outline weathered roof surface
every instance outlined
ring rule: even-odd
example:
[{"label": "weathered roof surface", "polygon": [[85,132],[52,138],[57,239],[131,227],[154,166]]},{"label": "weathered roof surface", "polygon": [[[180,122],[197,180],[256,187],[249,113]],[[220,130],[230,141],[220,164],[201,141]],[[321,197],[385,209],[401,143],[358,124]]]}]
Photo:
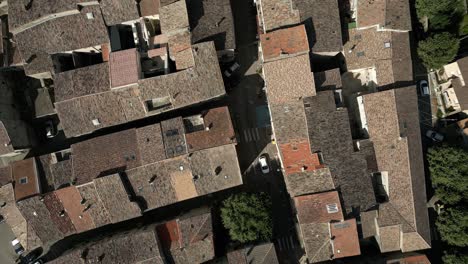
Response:
[{"label": "weathered roof surface", "polygon": [[[186,215],[176,220],[177,221],[178,235],[171,239],[176,239],[177,243],[170,243],[171,248],[166,248],[166,250],[170,255],[175,264],[194,263],[203,263],[214,258],[215,254],[214,249],[213,236],[212,217],[210,212],[206,212],[201,214],[197,212]],[[158,228],[158,232],[162,231],[171,232],[171,230]],[[167,239],[167,235],[163,237]]]},{"label": "weathered roof surface", "polygon": [[382,86],[399,82],[412,81],[413,77],[411,56],[409,40],[409,32],[378,31],[374,28],[362,30],[353,29],[349,30],[349,40],[344,47],[346,62],[348,70],[352,70],[375,67],[377,72],[377,85]]},{"label": "weathered roof surface", "polygon": [[[48,54],[74,50],[103,44],[109,42],[108,33],[100,12],[99,6],[96,5],[84,6],[78,14],[67,16],[57,18],[38,25],[15,35],[18,46],[23,59],[26,63],[25,68],[27,74],[41,73],[50,70],[52,64]],[[87,13],[94,13],[94,19],[87,19]]]},{"label": "weathered roof surface", "polygon": [[86,184],[78,186],[77,188],[80,193],[81,197],[86,201],[84,205],[87,209],[86,212],[88,212],[91,217],[93,221],[95,226],[98,227],[111,223],[111,218],[108,212],[97,193],[96,187],[94,181]]},{"label": "weathered roof surface", "polygon": [[126,190],[121,178],[120,174],[116,174],[108,176],[98,178],[94,180],[94,181],[98,195],[110,216],[112,222],[115,223],[123,221],[140,216],[141,215],[141,211],[139,207],[136,203],[129,200],[129,195]]},{"label": "weathered roof surface", "polygon": [[230,0],[190,0],[187,4],[189,18],[192,37],[192,41],[195,43],[207,41],[214,41],[216,50],[222,50],[235,49],[236,45],[235,40],[234,22],[231,7]]},{"label": "weathered roof surface", "polygon": [[17,205],[23,216],[26,220],[29,226],[31,226],[34,230],[41,242],[45,244],[49,242],[54,242],[58,240],[63,238],[63,235],[58,228],[56,224],[52,221],[51,214],[43,201],[42,202],[38,196],[34,197],[17,202]]},{"label": "weathered roof surface", "polygon": [[75,229],[67,212],[65,211],[63,206],[55,192],[50,192],[43,196],[43,202],[50,214],[50,217],[53,223],[63,235],[63,236],[67,236],[75,233]]},{"label": "weathered roof surface", "polygon": [[[395,210],[404,220],[401,224],[408,223],[412,230],[416,231],[421,240],[417,244],[411,243],[416,248],[430,248],[430,233],[426,203],[424,171],[423,164],[416,89],[412,87],[398,89],[370,94],[363,96],[365,112],[370,139],[373,142],[379,171],[387,171],[389,191],[388,197],[389,202]],[[411,231],[403,225],[403,232]]]},{"label": "weathered roof surface", "polygon": [[165,263],[163,254],[160,250],[160,245],[154,229],[150,228],[145,228],[127,233],[105,238],[98,241],[87,243],[73,250],[69,253],[58,258],[49,263],[55,264],[76,263],[95,263],[99,262],[104,263],[117,263],[140,264],[144,263],[161,264]]},{"label": "weathered roof surface", "polygon": [[36,195],[40,193],[40,186],[36,168],[36,163],[34,158],[29,158],[29,159],[17,161],[11,164],[12,178],[14,182],[15,190],[15,197],[17,201],[21,200],[28,197]]},{"label": "weathered roof surface", "polygon": [[274,244],[272,243],[263,243],[265,244],[254,245],[231,251],[227,253],[228,264],[279,264],[277,257]]},{"label": "weathered roof surface", "polygon": [[[186,139],[188,150],[190,152],[213,147],[226,144],[235,143],[235,134],[228,108],[226,107],[219,107],[221,108],[210,109],[203,112],[201,116],[203,123],[203,129],[196,131],[186,131],[185,137]],[[184,123],[188,124],[190,117],[184,119]]]},{"label": "weathered roof surface", "polygon": [[69,187],[63,188],[55,191],[56,196],[60,201],[64,209],[71,221],[75,229],[78,233],[86,231],[95,228],[93,220],[88,210],[85,210],[85,205],[81,202],[86,202],[80,194],[76,186],[71,186]]},{"label": "weathered roof surface", "polygon": [[418,254],[419,255],[405,256],[407,257],[402,256],[401,258],[394,258],[387,260],[386,264],[393,264],[391,263],[398,264],[431,264],[431,263],[427,257],[426,255],[422,255]]},{"label": "weathered roof surface", "polygon": [[206,42],[193,45],[192,50],[194,57],[195,66],[186,70],[174,73],[141,80],[139,80],[139,86],[142,100],[144,101],[163,97],[170,96],[172,108],[177,108],[186,106],[192,104],[211,99],[225,94],[224,84],[218,62],[216,51],[213,42]]},{"label": "weathered roof surface", "polygon": [[109,67],[108,62],[94,65],[63,72],[56,74],[54,78],[54,91],[56,102],[64,101],[78,97],[108,91],[110,90],[109,75]]},{"label": "weathered roof surface", "polygon": [[187,149],[185,137],[184,132],[185,134],[183,122],[181,117],[177,117],[171,119],[165,120],[161,122],[161,127],[166,155],[167,158],[171,158],[182,155],[187,153]]},{"label": "weathered roof surface", "polygon": [[333,253],[335,258],[340,258],[358,255],[360,255],[360,247],[357,229],[356,220],[354,219],[350,219],[345,221],[337,223],[330,223],[330,230],[331,234],[334,238],[333,243]]},{"label": "weathered roof surface", "polygon": [[186,2],[185,0],[180,0],[176,1],[171,1],[172,3],[164,5],[162,2],[159,10],[160,12],[160,16],[161,32],[164,34],[169,34],[169,33],[189,28],[189,21],[187,9]]},{"label": "weathered roof surface", "polygon": [[[294,141],[303,141],[307,140],[308,134],[307,128],[306,117],[302,100],[295,102],[291,102],[280,104],[270,104],[270,108],[272,121],[274,125],[275,133],[275,137],[276,141],[280,144],[285,144]],[[270,95],[267,96],[270,98]]]},{"label": "weathered roof surface", "polygon": [[138,10],[136,1],[132,0],[103,0],[99,3],[101,7],[102,13],[107,26],[111,25],[120,24],[128,21],[135,20],[139,18]]},{"label": "weathered roof surface", "polygon": [[272,30],[286,26],[297,24],[301,22],[299,11],[292,8],[291,0],[262,0],[261,3],[261,12],[260,12],[264,27],[267,32]]},{"label": "weathered roof surface", "polygon": [[110,73],[110,83],[113,88],[118,87],[134,84],[138,83],[140,67],[140,61],[139,54],[136,48],[133,49],[130,49],[113,52],[110,53],[109,69]]},{"label": "weathered roof surface", "polygon": [[142,165],[144,165],[152,163],[166,159],[166,157],[163,139],[160,123],[156,124],[150,125],[136,129],[137,143],[140,154],[141,161]]},{"label": "weathered roof surface", "polygon": [[270,103],[281,103],[289,101],[297,101],[307,96],[315,96],[315,90],[314,81],[310,66],[309,55],[305,54],[294,57],[287,58],[266,63],[263,68],[264,72],[266,85],[268,93],[268,98]]},{"label": "weathered roof surface", "polygon": [[1,155],[9,153],[14,151],[8,132],[5,126],[3,121],[0,121],[0,153]]},{"label": "weathered roof surface", "polygon": [[[343,214],[341,208],[340,199],[337,191],[331,191],[329,192],[319,193],[296,197],[293,198],[298,217],[300,224],[315,223],[326,223],[334,221],[339,221],[344,219]],[[333,211],[329,210],[329,206],[333,206],[337,210]]]},{"label": "weathered roof surface", "polygon": [[7,203],[2,207],[0,207],[0,213],[4,218],[5,222],[11,229],[15,236],[25,248],[29,248],[28,243],[28,238],[27,223],[25,219],[19,210],[16,204],[14,193],[13,184],[9,183],[0,187],[0,201]]},{"label": "weathered roof surface", "polygon": [[370,210],[372,211],[361,212],[361,222],[362,234],[364,239],[367,238],[377,235],[377,232],[376,219],[378,215],[378,211],[376,210]]},{"label": "weathered roof surface", "polygon": [[5,167],[0,167],[0,187],[12,182],[13,181],[12,174],[11,166],[7,166]]},{"label": "weathered roof surface", "polygon": [[342,81],[339,67],[334,69],[321,72],[314,72],[314,77],[316,90],[319,91],[332,90],[341,89],[342,87]]},{"label": "weathered roof surface", "polygon": [[358,207],[365,210],[375,203],[375,198],[372,184],[370,176],[367,170],[367,163],[364,155],[354,151],[348,114],[346,109],[341,108],[337,109],[335,104],[333,92],[331,90],[317,93],[317,96],[307,98],[303,101],[307,104],[306,111],[309,139],[312,152],[321,151],[323,158],[323,163],[330,169],[336,188],[341,190],[343,201],[343,207],[347,213],[351,212],[353,206]]},{"label": "weathered roof surface", "polygon": [[295,26],[295,27],[280,29],[267,33],[260,35],[260,39],[263,59],[265,62],[270,60],[277,59],[288,56],[300,54],[309,52],[309,47],[307,35],[304,25]]},{"label": "weathered roof surface", "polygon": [[135,129],[130,129],[94,138],[71,145],[73,168],[73,176],[76,180],[77,185],[83,184],[91,181],[99,176],[112,174],[117,172],[121,172],[141,165],[140,156],[138,149],[136,131]]},{"label": "weathered roof surface", "polygon": [[30,23],[40,18],[46,17],[50,15],[69,11],[67,12],[73,11],[78,12],[77,2],[86,2],[88,1],[66,0],[57,1],[51,0],[40,0],[38,1],[27,2],[23,1],[9,1],[12,3],[8,3],[8,12],[9,16],[8,19],[9,27],[13,30],[22,26]]},{"label": "weathered roof surface", "polygon": [[333,252],[330,237],[330,232],[329,223],[309,223],[307,224],[302,224],[300,227],[302,232],[302,236],[304,243],[304,247],[309,261],[313,263],[322,261],[331,260]]},{"label": "weathered roof surface", "polygon": [[373,1],[363,0],[358,0],[357,5],[357,26],[361,28],[366,27],[375,26],[377,25],[381,28],[389,30],[394,30],[411,31],[411,18],[409,1],[405,0],[377,0]]},{"label": "weathered roof surface", "polygon": [[333,190],[335,188],[330,170],[327,168],[321,168],[323,169],[318,169],[307,172],[302,172],[291,174],[285,177],[285,181],[288,191],[292,197],[307,194],[313,193]]},{"label": "weathered roof surface", "polygon": [[341,23],[338,4],[338,0],[291,0],[293,8],[299,11],[300,19],[303,24],[304,22],[309,38],[309,45],[313,53],[314,52],[339,52],[343,49],[341,29]]}]

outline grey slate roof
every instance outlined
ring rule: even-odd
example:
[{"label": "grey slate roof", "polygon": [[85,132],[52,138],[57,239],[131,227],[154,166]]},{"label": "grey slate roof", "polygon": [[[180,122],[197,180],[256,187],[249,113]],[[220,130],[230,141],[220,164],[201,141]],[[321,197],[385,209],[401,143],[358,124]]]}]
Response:
[{"label": "grey slate roof", "polygon": [[[56,53],[68,51],[100,45],[109,42],[107,29],[102,18],[99,6],[93,6],[86,6],[81,9],[80,13],[73,15],[61,17],[43,23],[14,35],[16,40],[22,57],[26,64],[24,67],[27,74],[33,74],[47,72],[52,66],[49,55]],[[87,13],[94,13],[94,19],[87,19]]]},{"label": "grey slate roof", "polygon": [[358,207],[365,210],[375,203],[374,192],[370,176],[367,172],[367,165],[365,157],[360,153],[354,151],[347,109],[336,109],[332,90],[331,91],[320,92],[314,97],[308,97],[303,101],[310,106],[305,108],[311,148],[311,152],[321,151],[324,159],[324,164],[330,169],[336,188],[341,190],[343,201],[343,207],[347,213],[351,212],[353,206]]},{"label": "grey slate roof", "polygon": [[216,50],[221,51],[231,49],[235,49],[236,45],[235,41],[234,22],[230,2],[230,0],[190,0],[187,4],[189,18],[192,37],[192,41],[195,43],[207,41],[214,41]]},{"label": "grey slate roof", "polygon": [[299,11],[300,18],[301,22],[305,24],[310,47],[313,52],[339,52],[343,49],[341,29],[341,24],[338,4],[338,0],[291,0],[293,8]]},{"label": "grey slate roof", "polygon": [[118,24],[129,21],[137,19],[140,17],[138,13],[137,4],[135,0],[101,0],[100,3],[102,14],[104,17],[105,22],[107,26]]}]

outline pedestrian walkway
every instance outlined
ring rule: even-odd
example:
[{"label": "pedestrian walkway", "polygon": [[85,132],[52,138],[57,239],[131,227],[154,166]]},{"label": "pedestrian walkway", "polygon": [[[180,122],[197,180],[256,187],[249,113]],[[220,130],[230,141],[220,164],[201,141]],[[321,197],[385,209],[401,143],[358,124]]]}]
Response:
[{"label": "pedestrian walkway", "polygon": [[294,249],[295,248],[295,244],[292,236],[290,234],[290,236],[278,238],[276,240],[276,244],[277,244],[280,251],[289,251]]},{"label": "pedestrian walkway", "polygon": [[246,128],[248,129],[244,129],[241,134],[240,137],[238,135],[238,142],[248,142],[259,141],[260,139],[260,135],[259,128]]}]

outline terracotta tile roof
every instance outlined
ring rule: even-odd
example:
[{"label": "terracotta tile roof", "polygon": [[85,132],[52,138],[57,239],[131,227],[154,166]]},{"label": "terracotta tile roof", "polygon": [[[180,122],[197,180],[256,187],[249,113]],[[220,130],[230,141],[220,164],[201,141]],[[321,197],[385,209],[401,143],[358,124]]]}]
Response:
[{"label": "terracotta tile roof", "polygon": [[109,72],[110,70],[110,83],[113,88],[118,87],[129,85],[137,83],[139,78],[140,66],[139,55],[136,49],[129,49],[110,53]]},{"label": "terracotta tile roof", "polygon": [[294,57],[287,58],[266,63],[263,68],[264,72],[269,102],[274,104],[277,103],[282,103],[290,101],[297,101],[308,96],[315,96],[315,90],[314,81],[310,66],[309,55],[305,54]]},{"label": "terracotta tile roof", "polygon": [[43,198],[43,202],[49,212],[51,219],[53,223],[63,235],[63,236],[67,236],[75,233],[76,231],[72,222],[68,214],[64,209],[63,205],[60,201],[55,192],[44,194]]},{"label": "terracotta tile roof", "polygon": [[[221,108],[210,109],[203,112],[201,117],[203,122],[203,129],[194,132],[188,131],[186,132],[185,136],[188,148],[190,152],[213,147],[226,144],[235,143],[235,135],[230,116],[228,107],[219,107]],[[184,123],[188,123],[190,118],[184,118]],[[205,129],[209,127],[209,131]]]},{"label": "terracotta tile roof", "polygon": [[338,192],[334,191],[329,191],[331,192],[320,193],[301,196],[293,198],[295,206],[300,224],[315,223],[327,223],[333,221],[339,221],[344,219],[343,216],[339,197]]},{"label": "terracotta tile roof", "polygon": [[114,25],[133,20],[139,19],[137,4],[134,0],[103,0],[99,2],[106,25],[111,26],[109,25]]},{"label": "terracotta tile roof", "polygon": [[389,264],[431,264],[429,260],[426,255],[416,255],[412,256],[402,257],[398,259],[392,259],[387,261],[386,263]]},{"label": "terracotta tile roof", "polygon": [[300,172],[312,171],[318,169],[325,167],[321,164],[317,153],[312,153],[310,149],[310,145],[307,139],[306,140],[297,142],[281,144],[280,143],[279,148],[281,152],[284,169],[287,177],[288,175]]},{"label": "terracotta tile roof", "polygon": [[142,165],[144,165],[152,163],[166,159],[165,149],[164,146],[162,133],[160,123],[151,125],[139,128],[136,129],[137,143],[140,154],[141,161]]},{"label": "terracotta tile roof", "polygon": [[301,22],[305,24],[306,30],[309,37],[309,45],[313,53],[325,52],[326,53],[330,52],[335,53],[342,51],[343,46],[342,42],[341,25],[338,1],[336,0],[291,0],[293,8],[299,11],[300,18]]},{"label": "terracotta tile roof", "polygon": [[169,221],[157,226],[156,230],[160,241],[161,241],[161,245],[165,248],[181,247],[180,236],[180,232],[179,228],[178,219],[174,219],[174,220]]},{"label": "terracotta tile roof", "polygon": [[[390,206],[382,207],[379,211],[379,216],[386,213],[387,217],[381,217],[379,223],[398,213],[401,218],[392,217],[394,223],[401,225],[402,232],[409,234],[403,236],[401,248],[407,244],[406,252],[411,248],[421,249],[430,247],[430,235],[427,209],[425,205],[426,201],[421,139],[418,113],[417,96],[415,87],[403,88],[365,95],[363,96],[365,113],[370,139],[373,142],[379,171],[384,171],[388,173],[388,180],[389,192],[388,197]],[[404,242],[406,237],[414,242]],[[393,208],[396,213],[387,213]],[[411,230],[417,231],[412,235]],[[392,246],[389,250],[393,250]]]},{"label": "terracotta tile roof", "polygon": [[357,5],[357,26],[361,28],[378,25],[380,29],[410,31],[411,29],[411,18],[409,1],[405,0],[377,0],[373,1],[363,0],[358,0]]},{"label": "terracotta tile roof", "polygon": [[39,179],[37,173],[36,167],[36,163],[34,158],[30,158],[25,160],[17,161],[11,164],[12,176],[14,182],[14,186],[16,202],[22,199],[36,195],[40,193],[40,186]]},{"label": "terracotta tile roof", "polygon": [[309,46],[307,36],[304,25],[300,25],[294,27],[276,30],[265,34],[260,34],[260,39],[262,51],[263,61],[266,62],[273,59],[277,59],[282,57],[286,57],[291,55],[295,55],[309,52]]},{"label": "terracotta tile roof", "polygon": [[140,0],[139,6],[141,14],[142,17],[146,16],[159,15],[160,1],[156,0],[142,0],[141,2]]},{"label": "terracotta tile roof", "polygon": [[279,263],[276,252],[275,247],[273,243],[265,243],[257,245],[247,246],[243,248],[227,252],[227,259],[229,264],[277,264]]},{"label": "terracotta tile roof", "polygon": [[303,102],[299,100],[300,101],[295,102],[291,102],[279,104],[270,104],[270,109],[272,122],[274,127],[274,133],[276,141],[280,144],[286,144],[292,142],[301,142],[306,141],[308,136],[306,118]]},{"label": "terracotta tile roof", "polygon": [[[86,200],[83,199],[78,190],[74,185],[69,187],[63,188],[55,191],[56,196],[60,201],[62,203],[63,207],[71,221],[77,233],[83,232],[92,229],[96,227],[90,214],[88,210],[85,210],[85,206]],[[81,202],[84,201],[84,203]]]},{"label": "terracotta tile roof", "polygon": [[345,221],[337,223],[331,223],[330,226],[331,235],[334,237],[333,242],[333,250],[334,258],[342,258],[346,257],[359,255],[361,254],[356,222],[356,219],[350,219]]},{"label": "terracotta tile roof", "polygon": [[107,210],[101,200],[97,192],[96,187],[94,181],[83,185],[77,186],[78,191],[79,191],[82,198],[86,201],[84,205],[89,208],[85,211],[88,212],[93,221],[95,226],[98,227],[109,224],[111,223],[111,219],[109,214]]},{"label": "terracotta tile roof", "polygon": [[293,9],[292,6],[291,0],[262,0],[261,3],[261,13],[260,13],[264,27],[264,30],[267,32],[279,28],[300,23],[300,18],[298,10]]},{"label": "terracotta tile roof", "polygon": [[231,8],[231,4],[229,0],[191,0],[187,2],[188,13],[193,43],[198,43],[204,41],[214,41],[216,50],[220,51],[225,50],[234,50],[236,46],[234,24]]}]

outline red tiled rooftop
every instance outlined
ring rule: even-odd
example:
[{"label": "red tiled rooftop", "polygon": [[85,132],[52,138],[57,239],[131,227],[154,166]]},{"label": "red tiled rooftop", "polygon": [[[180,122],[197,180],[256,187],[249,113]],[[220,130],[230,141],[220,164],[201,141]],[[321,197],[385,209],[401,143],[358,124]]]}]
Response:
[{"label": "red tiled rooftop", "polygon": [[55,191],[58,198],[63,205],[64,209],[67,213],[77,232],[83,232],[95,228],[94,223],[89,213],[89,211],[85,211],[85,205],[81,204],[82,198],[78,190],[74,185],[69,187],[63,188]]},{"label": "red tiled rooftop", "polygon": [[350,219],[345,221],[336,223],[331,223],[330,226],[331,234],[334,238],[333,242],[334,258],[340,258],[352,256],[360,255],[360,251],[359,240],[357,230],[356,219]]},{"label": "red tiled rooftop", "polygon": [[416,255],[414,256],[410,256],[399,259],[395,259],[389,260],[388,259],[387,264],[431,264],[431,263],[427,257],[426,255]]},{"label": "red tiled rooftop", "polygon": [[297,173],[303,171],[310,171],[325,167],[320,163],[320,161],[317,153],[311,153],[310,145],[308,141],[304,139],[304,141],[282,144],[279,145],[281,152],[286,175]]},{"label": "red tiled rooftop", "polygon": [[211,109],[207,111],[203,118],[205,128],[210,126],[210,130],[205,130],[197,131],[190,133],[186,134],[186,141],[190,152],[228,144],[234,142],[235,138],[235,133],[232,124],[228,108],[226,107],[221,107],[219,108]]},{"label": "red tiled rooftop", "polygon": [[[34,157],[29,159],[14,162],[11,166],[12,168],[12,177],[14,182],[14,186],[15,198],[17,201],[40,193],[40,188],[36,171],[36,163]],[[26,183],[21,183],[21,179],[25,179]]]},{"label": "red tiled rooftop", "polygon": [[304,25],[299,25],[299,26],[277,30],[272,32],[260,35],[260,38],[263,56],[265,61],[271,59],[278,57],[282,54],[295,54],[307,52],[309,51],[309,48],[307,36]]},{"label": "red tiled rooftop", "polygon": [[[296,209],[300,224],[315,223],[327,223],[332,221],[343,220],[343,215],[339,197],[337,191],[336,191],[307,195],[296,197],[294,199]],[[329,213],[326,206],[336,206],[337,212]]]},{"label": "red tiled rooftop", "polygon": [[177,220],[172,220],[158,226],[157,227],[157,232],[159,239],[164,247],[167,248],[172,248],[173,244],[176,244],[177,247],[180,247],[180,243],[179,226]]},{"label": "red tiled rooftop", "polygon": [[119,87],[134,84],[138,82],[140,69],[139,55],[136,49],[129,49],[110,53],[110,61],[109,66],[111,83],[111,87]]}]

